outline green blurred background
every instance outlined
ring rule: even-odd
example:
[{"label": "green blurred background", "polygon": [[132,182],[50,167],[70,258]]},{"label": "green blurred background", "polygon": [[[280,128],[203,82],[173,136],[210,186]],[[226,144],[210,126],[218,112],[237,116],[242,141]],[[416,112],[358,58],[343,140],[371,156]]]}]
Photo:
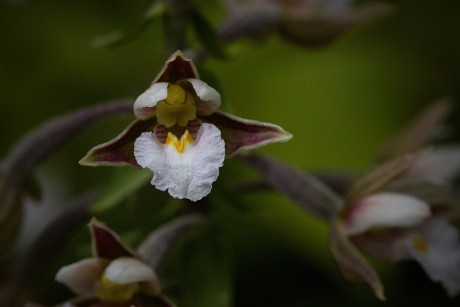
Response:
[{"label": "green blurred background", "polygon": [[[368,167],[381,144],[400,128],[424,105],[442,96],[449,95],[460,99],[460,2],[455,0],[409,0],[397,2],[393,13],[373,23],[348,33],[326,48],[308,50],[292,45],[275,34],[258,41],[243,39],[228,46],[230,58],[226,60],[209,59],[200,68],[216,79],[224,100],[236,115],[278,124],[295,136],[289,143],[266,146],[259,151],[279,158],[293,165],[308,169],[335,169],[360,171]],[[0,156],[4,156],[8,150],[24,133],[48,119],[70,111],[105,101],[127,97],[135,97],[149,85],[167,57],[159,23],[154,25],[140,37],[123,46],[115,48],[95,48],[90,44],[93,39],[134,23],[151,2],[143,0],[17,1],[10,0],[0,3],[0,81],[1,103]],[[260,194],[242,197],[240,208],[222,213],[226,241],[232,264],[231,282],[235,306],[356,306],[381,305],[366,286],[349,286],[340,276],[327,252],[327,226],[304,214],[285,198],[274,193]],[[38,176],[43,186],[52,186],[44,190],[59,206],[91,187],[108,181],[113,173],[113,169],[80,167],[77,162],[91,147],[113,137],[131,120],[131,116],[121,116],[92,126],[58,152],[38,169]],[[412,304],[430,306],[435,304],[458,306],[459,300],[449,300],[441,287],[430,282],[420,267],[413,263],[385,264],[375,263],[386,287],[387,306],[405,306]],[[237,161],[228,161],[222,171],[221,188],[241,182],[241,174],[248,172]],[[224,10],[214,1],[198,1],[200,10],[216,24],[224,17]],[[121,221],[110,225],[117,230],[135,227],[136,221]],[[196,258],[193,266],[206,266],[206,259]],[[116,213],[124,215],[125,206]]]}]

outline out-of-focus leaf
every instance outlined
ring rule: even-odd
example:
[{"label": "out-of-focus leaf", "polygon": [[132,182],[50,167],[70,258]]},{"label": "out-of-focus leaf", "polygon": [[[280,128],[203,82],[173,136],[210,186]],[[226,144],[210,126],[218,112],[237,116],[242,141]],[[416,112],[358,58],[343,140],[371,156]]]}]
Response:
[{"label": "out-of-focus leaf", "polygon": [[102,36],[96,38],[92,40],[92,45],[96,47],[114,47],[119,46],[132,40],[136,38],[145,31],[145,30],[162,16],[165,10],[164,4],[160,2],[156,2],[152,5],[151,5],[138,21],[134,24],[126,29],[113,32],[109,34]]},{"label": "out-of-focus leaf", "polygon": [[184,303],[180,306],[221,307],[228,307],[232,306],[232,291],[233,280],[231,270],[231,264],[229,252],[226,249],[223,233],[217,231],[209,232],[200,238],[187,242],[180,254],[181,258],[179,269],[184,279]]},{"label": "out-of-focus leaf", "polygon": [[118,102],[101,104],[64,115],[50,120],[42,125],[31,131],[18,141],[1,163],[0,188],[0,250],[4,251],[13,243],[22,219],[22,208],[15,208],[15,206],[22,206],[22,200],[25,195],[29,196],[35,199],[40,197],[40,191],[38,186],[32,177],[32,173],[39,164],[67,141],[96,121],[104,117],[120,113],[125,113],[132,110],[132,102],[128,100],[123,100]]},{"label": "out-of-focus leaf", "polygon": [[151,170],[126,167],[116,169],[116,173],[113,178],[104,188],[102,194],[96,202],[92,205],[91,210],[94,214],[102,213],[114,207],[127,197],[134,193],[146,184],[152,176]]},{"label": "out-of-focus leaf", "polygon": [[[17,286],[12,292],[10,297],[12,306],[16,306],[23,305],[23,301],[26,297],[26,293],[32,296],[36,295],[41,289],[38,285],[43,279],[52,264],[58,257],[70,238],[74,233],[78,227],[87,222],[90,217],[88,209],[90,205],[96,198],[98,193],[94,191],[90,191],[69,204],[64,211],[51,221],[39,235],[32,245],[26,256],[22,265]],[[17,208],[22,208],[22,206],[17,206]]]},{"label": "out-of-focus leaf", "polygon": [[224,59],[228,57],[226,50],[225,50],[223,42],[220,37],[218,33],[211,23],[196,9],[192,9],[189,13],[192,24],[195,31],[199,40],[210,53],[214,56],[218,58]]}]

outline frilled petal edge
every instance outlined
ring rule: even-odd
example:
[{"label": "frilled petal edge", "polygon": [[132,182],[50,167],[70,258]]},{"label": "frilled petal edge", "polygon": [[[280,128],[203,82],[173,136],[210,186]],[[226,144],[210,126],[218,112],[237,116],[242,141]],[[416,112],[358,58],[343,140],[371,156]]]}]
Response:
[{"label": "frilled petal edge", "polygon": [[292,135],[279,126],[269,123],[267,123],[241,118],[224,112],[218,111],[209,116],[203,117],[202,120],[210,123],[218,127],[220,130],[225,143],[226,156],[230,157],[242,151],[257,148],[272,143],[281,142],[285,142],[291,139]]},{"label": "frilled petal edge", "polygon": [[225,145],[218,128],[210,124],[202,124],[197,133],[196,139],[192,140],[188,132],[179,140],[171,134],[168,135],[165,144],[160,143],[152,133],[144,133],[136,140],[134,152],[137,161],[142,167],[151,169],[154,173],[154,175],[151,183],[158,189],[163,191],[168,190],[169,194],[174,197],[179,199],[186,198],[193,201],[197,201],[209,194],[211,190],[212,184],[217,178],[225,157]]},{"label": "frilled petal edge", "polygon": [[147,131],[152,129],[156,122],[155,118],[146,121],[138,120],[133,121],[123,132],[113,139],[105,143],[96,146],[89,151],[84,158],[83,158],[78,162],[82,165],[89,166],[118,166],[127,165],[138,166],[134,157],[134,143],[136,138],[140,136],[142,132]]},{"label": "frilled petal edge", "polygon": [[55,276],[55,280],[64,284],[77,294],[88,294],[94,291],[97,282],[99,282],[102,275],[109,262],[107,259],[95,258],[86,258],[72,264],[62,267]]}]

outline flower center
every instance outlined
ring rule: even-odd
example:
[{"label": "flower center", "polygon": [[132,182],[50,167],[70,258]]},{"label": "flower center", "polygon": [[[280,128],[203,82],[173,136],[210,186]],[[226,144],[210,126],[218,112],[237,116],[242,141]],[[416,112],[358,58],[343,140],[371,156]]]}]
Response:
[{"label": "flower center", "polygon": [[167,92],[167,96],[165,100],[161,101],[157,104],[157,115],[158,123],[168,128],[178,125],[184,127],[187,125],[188,121],[192,120],[196,118],[196,111],[195,102],[193,96],[189,93],[184,90],[181,86],[174,84],[169,84]]},{"label": "flower center", "polygon": [[175,84],[171,84],[168,88],[166,102],[171,105],[184,103],[186,96],[185,91],[180,86]]},{"label": "flower center", "polygon": [[165,143],[174,147],[178,153],[182,154],[185,149],[188,145],[193,143],[193,139],[188,130],[186,130],[179,140],[173,133],[169,132],[166,138],[166,139]]},{"label": "flower center", "polygon": [[130,300],[139,290],[139,285],[136,283],[122,284],[118,284],[111,281],[107,278],[104,273],[101,280],[96,287],[96,294],[98,298],[105,302],[122,303]]}]

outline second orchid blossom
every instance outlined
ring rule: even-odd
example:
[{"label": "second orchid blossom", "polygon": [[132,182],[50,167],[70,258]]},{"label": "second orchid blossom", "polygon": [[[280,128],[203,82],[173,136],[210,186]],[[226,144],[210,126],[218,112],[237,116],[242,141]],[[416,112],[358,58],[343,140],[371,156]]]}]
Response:
[{"label": "second orchid blossom", "polygon": [[217,178],[224,159],[246,149],[251,149],[275,142],[285,142],[293,136],[277,125],[240,118],[218,110],[221,103],[220,93],[200,79],[193,63],[178,50],[166,61],[165,65],[148,89],[138,97],[134,104],[134,113],[137,118],[119,135],[110,141],[95,147],[79,162],[83,165],[96,166],[102,165],[117,166],[125,165],[140,166],[151,170],[155,173],[151,182],[158,190],[167,190],[172,197],[197,201],[209,194],[213,183]]}]

